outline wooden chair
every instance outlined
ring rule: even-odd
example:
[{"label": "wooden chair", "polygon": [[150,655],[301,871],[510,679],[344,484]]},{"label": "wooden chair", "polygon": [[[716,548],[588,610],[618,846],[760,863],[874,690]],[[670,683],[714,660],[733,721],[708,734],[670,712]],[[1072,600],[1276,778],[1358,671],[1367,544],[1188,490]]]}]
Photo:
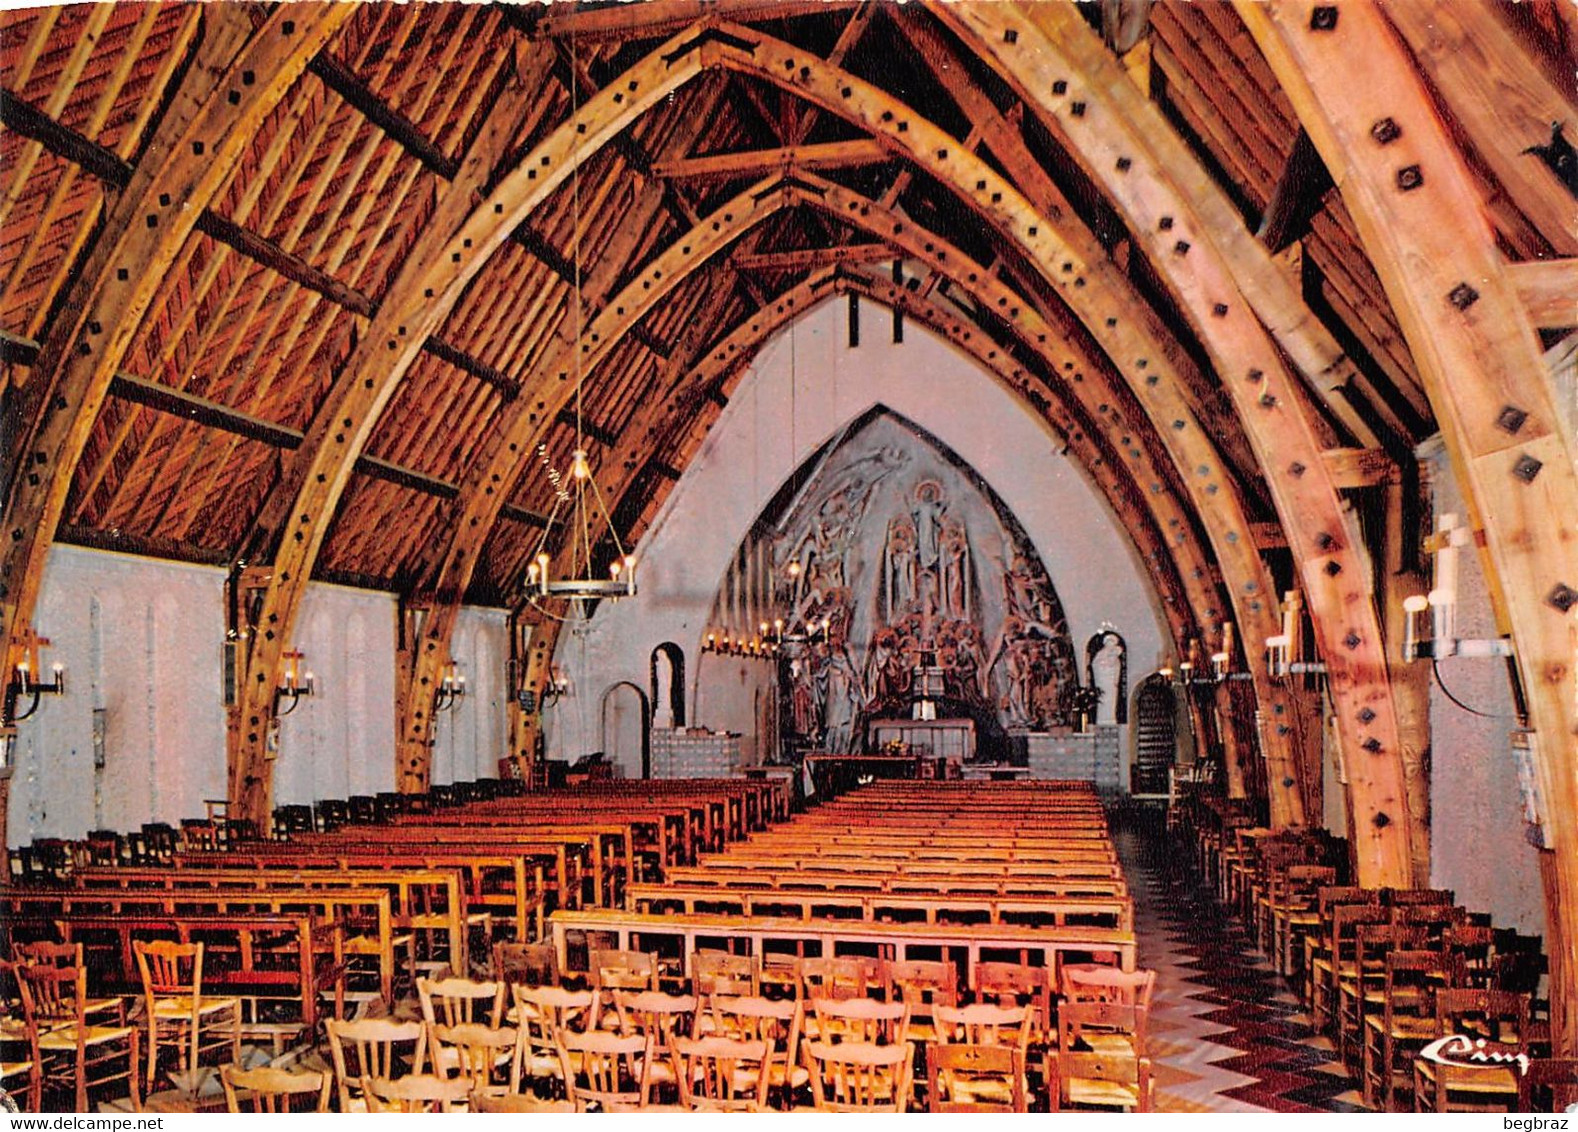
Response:
[{"label": "wooden chair", "polygon": [[[15,949],[18,959],[35,962],[43,966],[66,967],[85,967],[82,943],[59,943],[47,941],[17,943]],[[125,1000],[118,996],[90,997],[84,1004],[84,1015],[105,1025],[120,1026],[126,1024]]]},{"label": "wooden chair", "polygon": [[573,1113],[577,1111],[575,1105],[567,1100],[544,1099],[530,1094],[517,1094],[499,1097],[481,1096],[476,1098],[472,1107],[474,1112],[502,1114],[556,1114]]},{"label": "wooden chair", "polygon": [[1031,1042],[1047,1041],[1053,1032],[1053,973],[1050,969],[1005,962],[987,961],[975,964],[973,992],[976,1002],[996,1002],[1000,1005],[1030,1005],[1033,1009]]},{"label": "wooden chair", "polygon": [[1448,982],[1449,954],[1442,951],[1393,951],[1385,957],[1382,1012],[1366,1016],[1362,1050],[1362,1083],[1366,1106],[1390,1110],[1395,1084],[1400,1078],[1406,1087],[1411,1086],[1413,1054],[1431,1040],[1439,1036],[1432,994]]},{"label": "wooden chair", "polygon": [[802,959],[799,964],[800,994],[806,1000],[817,998],[828,1000],[863,998],[870,997],[873,989],[885,990],[887,983],[882,961],[856,956],[844,957],[815,957]]},{"label": "wooden chair", "polygon": [[647,1108],[650,1102],[650,1083],[648,1071],[652,1063],[652,1041],[650,1036],[626,1036],[597,1031],[580,1032],[561,1031],[558,1036],[563,1076],[569,1098],[582,1113],[594,1105],[603,1112]]},{"label": "wooden chair", "polygon": [[444,1076],[455,1068],[453,1053],[438,1041],[436,1031],[439,1026],[450,1027],[470,1023],[493,1026],[498,1024],[502,1012],[503,984],[491,981],[480,981],[453,976],[435,980],[419,976],[417,986],[424,1023],[428,1028],[427,1043],[430,1063],[435,1073]]},{"label": "wooden chair", "polygon": [[1012,1046],[953,1043],[927,1045],[927,1103],[930,1112],[1028,1112],[1023,1050]]},{"label": "wooden chair", "polygon": [[659,990],[659,967],[657,953],[622,950],[596,950],[589,953],[589,964],[592,988],[599,990]]},{"label": "wooden chair", "polygon": [[1337,870],[1329,866],[1311,865],[1296,865],[1289,868],[1268,897],[1271,951],[1276,968],[1286,979],[1297,980],[1302,974],[1303,937],[1318,926],[1319,916],[1316,906],[1319,888],[1336,886]]},{"label": "wooden chair", "polygon": [[[456,1076],[467,1078],[473,1083],[472,1096],[494,1095],[501,1096],[519,1092],[520,1079],[519,1030],[509,1027],[495,1027],[470,1022],[447,1026],[433,1026],[433,1040],[440,1055],[433,1060],[454,1067]],[[500,1069],[507,1080],[499,1083]]]},{"label": "wooden chair", "polygon": [[1060,1048],[1051,1055],[1056,1086],[1048,1088],[1052,1111],[1060,1111],[1068,1105],[1115,1107],[1141,1112],[1149,1112],[1154,1110],[1154,1083],[1152,1079],[1150,1059]]},{"label": "wooden chair", "polygon": [[512,986],[517,1026],[520,1031],[520,1076],[523,1081],[563,1081],[563,1067],[559,1050],[558,1035],[562,1030],[588,1027],[593,1024],[597,999],[593,991],[572,991],[557,987],[528,987],[517,984]]},{"label": "wooden chair", "polygon": [[803,1034],[804,1004],[797,1000],[771,1000],[757,996],[719,996],[713,997],[710,1004],[715,1034],[737,1040],[769,1042],[770,1050],[767,1072],[770,1090],[778,1090],[785,1109],[792,1107],[793,1094],[809,1084],[810,1070],[801,1062],[799,1046]]},{"label": "wooden chair", "polygon": [[21,990],[17,964],[0,959],[0,1086],[14,1094],[21,1093],[25,1098],[25,1111],[39,1112],[42,1101],[42,1062],[38,1044],[38,1027],[30,995],[24,995]]},{"label": "wooden chair", "polygon": [[650,1084],[655,1087],[674,1085],[674,1043],[679,1038],[691,1038],[694,1034],[698,1001],[695,996],[670,995],[660,991],[644,991],[636,992],[614,991],[612,995],[619,1031],[626,1035],[642,1035],[652,1038],[653,1062],[648,1071]]},{"label": "wooden chair", "polygon": [[909,1035],[910,1007],[904,1002],[889,1003],[868,999],[834,999],[812,998],[811,1015],[816,1019],[819,1038],[825,1044],[852,1042],[882,1045],[901,1045],[907,1043]]},{"label": "wooden chair", "polygon": [[[1360,1055],[1366,1016],[1382,1011],[1384,994],[1385,956],[1393,950],[1424,950],[1427,946],[1425,931],[1418,926],[1388,922],[1379,924],[1363,923],[1356,928],[1355,963],[1338,980],[1335,1016],[1338,1059],[1348,1064],[1350,1049],[1356,1056]],[[1397,993],[1411,993],[1404,986]]]},{"label": "wooden chair", "polygon": [[773,1050],[768,1041],[740,1041],[724,1037],[712,1036],[700,1039],[676,1038],[673,1045],[674,1065],[681,1105],[697,1111],[728,1112],[766,1112],[770,1083],[769,1067]]},{"label": "wooden chair", "polygon": [[493,945],[493,968],[495,980],[503,985],[544,986],[556,986],[560,983],[556,950],[551,942],[538,944],[513,941],[499,941]]},{"label": "wooden chair", "polygon": [[1097,1052],[1143,1056],[1147,1053],[1148,1020],[1156,981],[1156,972],[1148,969],[1128,972],[1106,965],[1067,965],[1059,970],[1063,996],[1070,1003],[1098,1002],[1134,1008],[1133,1029],[1102,1033],[1099,1028],[1087,1027],[1083,1036],[1087,1044]]},{"label": "wooden chair", "polygon": [[[1316,923],[1304,936],[1304,951],[1301,969],[1303,973],[1300,988],[1301,1000],[1313,1011],[1318,986],[1321,979],[1329,976],[1335,911],[1338,907],[1352,905],[1379,905],[1380,891],[1352,886],[1326,886],[1318,888],[1316,896]],[[1317,971],[1316,963],[1326,959],[1321,971]]]},{"label": "wooden chair", "polygon": [[331,1082],[329,1073],[301,1070],[287,1070],[266,1066],[250,1070],[242,1069],[235,1065],[223,1065],[220,1072],[229,1113],[253,1112],[257,1113],[328,1112]]},{"label": "wooden chair", "polygon": [[411,1021],[399,1022],[385,1019],[330,1020],[326,1023],[341,1112],[366,1111],[366,1102],[362,1092],[362,1081],[368,1077],[393,1080],[409,1072],[419,1072],[426,1061],[427,1027],[422,1023]]},{"label": "wooden chair", "polygon": [[88,1112],[88,1089],[125,1079],[133,1109],[140,1110],[141,1092],[138,1079],[140,1058],[139,1033],[135,1026],[91,1025],[84,1010],[87,1001],[86,968],[42,966],[30,962],[15,967],[25,1017],[31,1018],[37,1037],[41,1089],[59,1085],[73,1089],[77,1112]]},{"label": "wooden chair", "polygon": [[1517,1112],[1557,1113],[1571,1111],[1571,1106],[1578,1104],[1578,1058],[1537,1058],[1530,1061],[1526,1071],[1518,1077]]},{"label": "wooden chair", "polygon": [[929,1041],[935,1038],[934,1008],[939,1006],[952,1007],[958,1004],[957,968],[953,963],[944,961],[897,960],[886,963],[889,982],[888,1000],[905,1002],[911,1010],[910,1036],[917,1041]]},{"label": "wooden chair", "polygon": [[[1524,1052],[1523,1044],[1529,1033],[1530,1002],[1526,995],[1473,988],[1443,988],[1435,991],[1436,1036],[1462,1035],[1464,1049],[1451,1059],[1466,1062],[1468,1053],[1502,1054],[1511,1059]],[[1488,1062],[1482,1065],[1450,1065],[1416,1056],[1413,1062],[1414,1111],[1461,1112],[1515,1111],[1519,1088],[1517,1064]]]},{"label": "wooden chair", "polygon": [[1341,980],[1355,978],[1357,971],[1358,930],[1361,925],[1388,924],[1391,920],[1391,910],[1378,904],[1345,904],[1334,907],[1323,954],[1315,956],[1311,965],[1311,1010],[1313,1027],[1321,1032],[1334,1025]]},{"label": "wooden chair", "polygon": [[472,1080],[462,1077],[449,1079],[423,1074],[411,1074],[393,1080],[369,1077],[362,1080],[362,1093],[366,1100],[368,1111],[374,1113],[408,1113],[463,1112],[467,1110],[472,1088]]},{"label": "wooden chair", "polygon": [[755,956],[735,954],[721,950],[699,949],[692,954],[691,965],[694,993],[700,997],[715,995],[738,996],[756,996],[760,989],[760,973]]},{"label": "wooden chair", "polygon": [[147,1078],[151,1089],[156,1073],[161,1040],[168,1038],[178,1051],[184,1044],[184,1063],[190,1090],[196,1091],[198,1066],[203,1053],[230,1046],[230,1063],[240,1062],[241,1004],[240,997],[204,995],[202,987],[205,944],[137,940],[133,942],[143,988],[145,1015],[148,1029]]},{"label": "wooden chair", "polygon": [[813,1041],[802,1046],[810,1076],[815,1107],[822,1111],[849,1112],[899,1112],[905,1110],[912,1091],[913,1051],[908,1043],[881,1046],[860,1042],[842,1042],[835,1044]]},{"label": "wooden chair", "polygon": [[1003,1007],[992,1003],[978,1003],[960,1007],[936,1007],[936,1043],[944,1045],[956,1044],[1002,1046],[1010,1046],[1024,1053],[1029,1046],[1033,1008],[1029,1004]]}]

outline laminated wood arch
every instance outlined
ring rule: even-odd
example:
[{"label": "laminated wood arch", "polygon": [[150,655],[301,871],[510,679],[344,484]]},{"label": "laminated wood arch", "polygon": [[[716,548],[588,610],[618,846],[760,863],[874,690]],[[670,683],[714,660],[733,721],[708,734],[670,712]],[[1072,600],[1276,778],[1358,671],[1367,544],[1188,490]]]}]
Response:
[{"label": "laminated wood arch", "polygon": [[1252,300],[1254,276],[1218,242],[1229,229],[1205,215],[1204,196],[1176,183],[1196,171],[1190,187],[1206,183],[1204,172],[1163,161],[1133,120],[1116,110],[1109,91],[1131,81],[1116,68],[1100,71],[1063,49],[1068,41],[1043,30],[1059,13],[1004,4],[938,7],[1015,86],[1105,192],[1212,357],[1258,455],[1287,537],[1312,616],[1349,775],[1350,812],[1357,877],[1365,885],[1411,885],[1417,877],[1410,830],[1422,817],[1410,812],[1399,720],[1379,613],[1370,593],[1373,584],[1356,519],[1345,510],[1319,437],[1299,407],[1300,375],[1293,371]]},{"label": "laminated wood arch", "polygon": [[[1277,631],[1269,577],[1217,453],[1202,434],[1187,402],[1176,395],[1188,366],[1154,321],[1128,316],[1144,303],[1120,274],[1087,257],[1095,251],[1095,240],[1083,232],[1077,249],[1048,221],[1020,224],[1035,211],[996,171],[915,112],[869,84],[788,45],[743,28],[727,28],[711,43],[713,64],[772,82],[869,131],[938,179],[1018,247],[1065,300],[1111,357],[1138,356],[1137,369],[1150,372],[1135,389],[1171,450],[1183,453],[1181,466],[1204,523],[1215,537],[1219,559],[1232,564],[1231,590],[1238,621],[1251,640]],[[487,499],[466,504],[436,587],[441,605],[458,601],[501,501],[493,492],[532,444],[527,435],[514,443],[493,444],[491,466],[485,472],[477,461],[468,477]],[[1280,825],[1300,826],[1305,819],[1296,749],[1298,724],[1290,700],[1261,675],[1256,681],[1260,702],[1270,718],[1264,741],[1274,816]],[[416,786],[423,761],[420,750],[431,715],[414,695],[412,717],[400,732],[412,746],[400,756],[399,773]],[[444,619],[435,616],[418,659],[417,687],[431,688],[448,634]],[[997,304],[993,309],[1027,312],[1030,305],[1016,298]],[[1099,278],[1103,286],[1086,288],[1086,275]],[[541,413],[549,417],[558,406],[545,402]]]},{"label": "laminated wood arch", "polygon": [[1310,4],[1275,0],[1266,6],[1238,4],[1240,13],[1281,81],[1352,214],[1407,336],[1482,542],[1485,571],[1499,623],[1514,639],[1517,669],[1536,743],[1548,849],[1540,854],[1546,896],[1552,1035],[1558,1056],[1578,1053],[1578,648],[1578,471],[1578,439],[1568,435],[1554,400],[1532,319],[1489,224],[1479,192],[1386,17],[1369,1],[1346,4],[1317,20]]},{"label": "laminated wood arch", "polygon": [[244,10],[221,5],[203,11],[204,29],[193,60],[157,126],[155,136],[110,211],[43,342],[20,400],[18,416],[24,423],[20,466],[16,468],[5,505],[3,558],[0,562],[0,641],[4,641],[6,672],[12,671],[36,604],[46,556],[61,521],[74,471],[119,366],[166,271],[180,253],[205,207],[224,187],[251,138],[305,68],[351,12],[340,5],[312,5],[277,10],[255,29]]},{"label": "laminated wood arch", "polygon": [[[783,207],[796,204],[823,209],[956,283],[1013,330],[1027,348],[1043,355],[1050,372],[1076,377],[1065,385],[1093,425],[1106,433],[1111,451],[1131,466],[1141,492],[1152,496],[1172,553],[1182,558],[1188,578],[1214,579],[1215,572],[1194,540],[1187,510],[1172,502],[1167,473],[1153,461],[1143,437],[1144,422],[1130,421],[1120,407],[1127,402],[1102,363],[1067,345],[1064,334],[981,265],[893,209],[814,175],[790,170],[752,186],[680,237],[638,274],[594,321],[581,342],[582,362],[589,370],[672,288],[711,254]],[[511,408],[468,476],[465,504],[434,590],[439,597],[423,631],[400,729],[399,779],[409,789],[420,789],[426,778],[432,690],[444,662],[458,604],[520,466],[519,453],[532,451],[574,389],[567,380],[570,360],[564,352],[545,369],[546,399]],[[1236,497],[1199,484],[1217,464],[1217,455],[1199,429],[1157,428],[1172,459],[1195,472],[1179,476],[1196,511],[1237,520],[1205,524],[1234,555],[1225,573],[1231,590],[1270,584],[1265,570],[1245,570],[1246,562],[1260,566]],[[1282,747],[1267,743],[1270,774],[1280,776],[1286,796],[1299,800],[1296,772]],[[1164,389],[1140,400],[1155,422],[1159,407],[1169,421],[1188,417],[1188,408]],[[1244,794],[1243,755],[1227,727],[1223,729],[1225,760],[1234,794]],[[1213,583],[1191,595],[1195,616],[1208,626],[1223,617]],[[1242,624],[1251,628],[1270,627],[1268,606],[1236,601]],[[1266,682],[1264,705],[1275,715],[1281,691]],[[1301,808],[1278,811],[1290,819],[1303,816]]]}]

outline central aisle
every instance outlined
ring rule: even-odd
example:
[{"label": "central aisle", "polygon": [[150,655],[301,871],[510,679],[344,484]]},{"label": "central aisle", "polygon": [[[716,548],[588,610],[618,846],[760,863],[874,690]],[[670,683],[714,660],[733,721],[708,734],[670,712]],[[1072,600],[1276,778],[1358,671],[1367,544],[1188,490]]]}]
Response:
[{"label": "central aisle", "polygon": [[1366,1112],[1354,1082],[1336,1061],[1331,1042],[1313,1032],[1296,996],[1191,871],[1188,851],[1168,834],[1158,811],[1127,806],[1112,812],[1112,834],[1133,897],[1139,964],[1159,972],[1149,1029],[1159,1112]]}]

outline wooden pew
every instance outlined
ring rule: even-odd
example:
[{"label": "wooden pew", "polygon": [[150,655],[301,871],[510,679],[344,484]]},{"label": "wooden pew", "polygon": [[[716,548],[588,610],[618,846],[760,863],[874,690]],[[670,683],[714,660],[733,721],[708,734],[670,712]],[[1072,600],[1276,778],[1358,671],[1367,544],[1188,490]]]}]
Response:
[{"label": "wooden pew", "polygon": [[636,911],[652,914],[674,911],[688,914],[705,911],[782,918],[796,916],[801,920],[832,919],[856,919],[876,922],[975,923],[1036,925],[1037,921],[1063,927],[1071,923],[1132,929],[1132,903],[1127,897],[1034,895],[1009,896],[938,893],[926,895],[826,890],[809,892],[792,888],[721,889],[702,885],[637,885],[630,886]]},{"label": "wooden pew", "polygon": [[[54,939],[83,945],[85,964],[95,977],[94,993],[140,995],[142,987],[132,941],[163,939],[205,943],[204,991],[241,997],[251,1016],[243,1025],[244,1034],[271,1036],[277,1045],[294,1032],[314,1033],[320,1018],[318,995],[333,992],[335,1017],[343,1016],[343,937],[338,921],[322,919],[312,912],[206,916],[122,913],[115,914],[65,913],[51,918],[23,917],[7,923],[13,939]],[[299,1017],[282,1022],[264,1020],[259,1008],[267,1003],[270,1013],[282,1004],[299,1005]]]},{"label": "wooden pew", "polygon": [[605,933],[614,937],[617,947],[624,950],[654,950],[665,942],[684,959],[686,976],[690,976],[689,961],[696,949],[726,943],[747,944],[758,957],[770,948],[804,955],[809,947],[824,957],[844,953],[854,947],[874,945],[885,958],[912,959],[911,950],[964,956],[970,978],[983,955],[1014,953],[1026,959],[1035,958],[1053,971],[1061,961],[1113,956],[1124,970],[1134,969],[1136,944],[1133,929],[1078,926],[1032,928],[1009,924],[894,924],[859,921],[806,920],[718,914],[681,914],[647,915],[611,909],[584,909],[555,913],[549,921],[561,971],[569,971],[569,932]]},{"label": "wooden pew", "polygon": [[[78,870],[73,879],[75,888],[87,894],[114,891],[138,894],[160,892],[169,894],[179,912],[203,906],[202,893],[224,894],[226,908],[265,903],[270,911],[284,911],[306,906],[340,920],[345,932],[344,948],[347,956],[368,955],[376,959],[380,996],[388,1007],[393,1008],[397,947],[410,947],[414,937],[409,928],[404,904],[397,904],[398,885],[410,885],[409,876],[392,886],[381,874],[366,872],[354,874],[316,873],[304,870],[255,872],[127,867],[111,868],[98,867]],[[431,874],[423,880],[429,883],[437,879]]]}]

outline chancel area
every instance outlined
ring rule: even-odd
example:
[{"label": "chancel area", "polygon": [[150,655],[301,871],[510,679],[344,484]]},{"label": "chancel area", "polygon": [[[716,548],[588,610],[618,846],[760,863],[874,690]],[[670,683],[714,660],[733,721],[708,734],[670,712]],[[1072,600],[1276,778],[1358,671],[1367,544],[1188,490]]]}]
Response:
[{"label": "chancel area", "polygon": [[635,0],[629,3],[245,3],[14,6],[0,13],[0,846],[0,1101],[48,1112],[1563,1112],[1578,1102],[1578,22],[1564,0],[1098,0]]}]

